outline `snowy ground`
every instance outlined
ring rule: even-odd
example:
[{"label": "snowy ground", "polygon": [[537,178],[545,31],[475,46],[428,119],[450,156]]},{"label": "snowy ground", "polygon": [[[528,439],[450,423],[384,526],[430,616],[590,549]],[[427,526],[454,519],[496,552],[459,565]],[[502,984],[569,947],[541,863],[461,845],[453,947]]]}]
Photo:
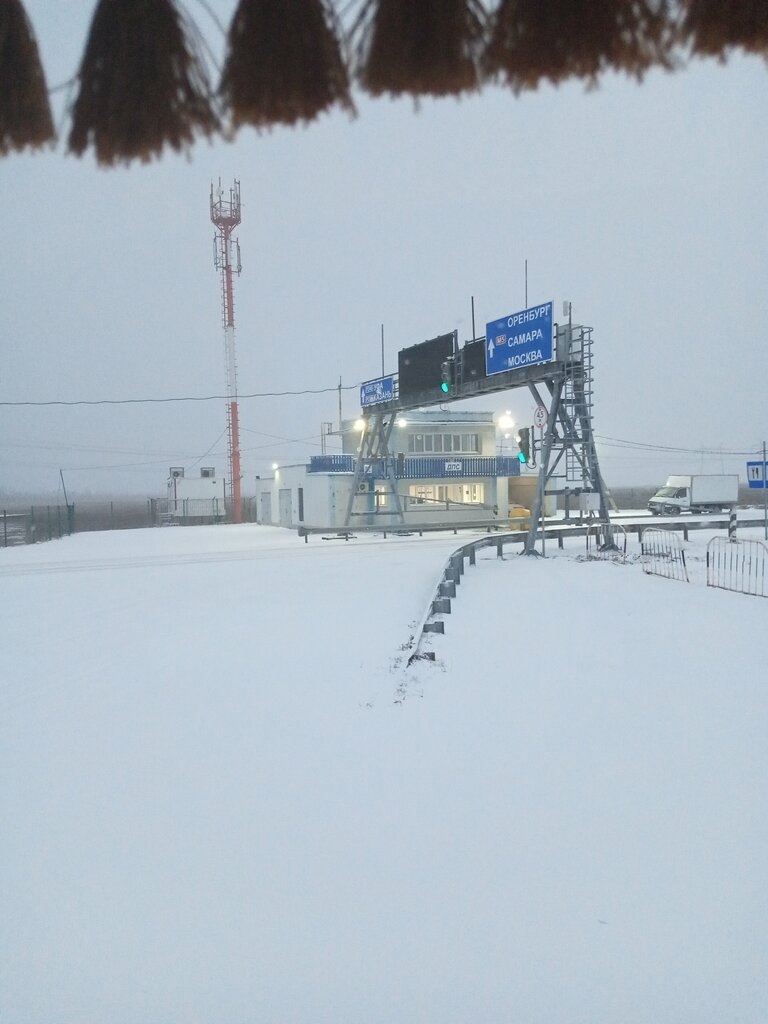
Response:
[{"label": "snowy ground", "polygon": [[707,589],[697,569],[707,536],[697,533],[687,547],[693,585],[644,576],[639,566],[579,561],[583,540],[543,561],[486,551],[464,576],[443,636],[430,641],[437,660],[407,668],[405,648],[449,555],[467,535],[302,543],[284,530],[245,526],[87,534],[0,553],[2,676],[0,693],[0,1019],[8,1024],[251,1024],[364,1024],[764,1024],[768,1019],[768,699],[764,663],[768,601]]}]

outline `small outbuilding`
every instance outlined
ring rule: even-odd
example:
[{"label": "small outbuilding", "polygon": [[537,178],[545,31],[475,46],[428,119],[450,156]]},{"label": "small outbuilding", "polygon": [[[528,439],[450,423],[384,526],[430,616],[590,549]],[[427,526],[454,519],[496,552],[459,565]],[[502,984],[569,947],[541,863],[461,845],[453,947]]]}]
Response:
[{"label": "small outbuilding", "polygon": [[167,516],[174,521],[189,525],[220,522],[226,517],[225,494],[226,484],[224,478],[217,478],[214,467],[202,467],[198,476],[188,476],[183,467],[170,467],[167,485]]}]

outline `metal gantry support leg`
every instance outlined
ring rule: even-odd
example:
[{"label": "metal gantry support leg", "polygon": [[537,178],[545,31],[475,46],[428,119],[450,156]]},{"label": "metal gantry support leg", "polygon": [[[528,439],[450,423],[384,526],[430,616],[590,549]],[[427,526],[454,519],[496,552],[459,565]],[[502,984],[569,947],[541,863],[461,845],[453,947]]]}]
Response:
[{"label": "metal gantry support leg", "polygon": [[[571,452],[575,461],[581,468],[586,491],[598,494],[599,514],[603,538],[602,549],[609,549],[615,546],[608,508],[607,492],[600,472],[593,435],[591,415],[584,391],[583,382],[573,368],[573,364],[569,364],[564,373],[545,381],[550,397],[549,411],[541,450],[536,494],[531,514],[531,521],[524,548],[524,554],[537,554],[536,541],[540,522],[542,533],[542,548],[541,555],[545,553],[544,523],[543,514],[547,483],[567,453]],[[569,414],[564,399],[566,384],[571,384],[571,404],[573,408],[573,416]],[[530,389],[538,404],[543,404],[536,388],[531,384]]]},{"label": "metal gantry support leg", "polygon": [[545,487],[563,452],[556,459],[554,465],[550,467],[550,461],[555,437],[564,377],[552,381],[550,406],[540,454],[539,468],[536,493],[531,514],[531,519],[523,553],[531,555],[538,554],[535,547],[538,528],[541,520],[542,532],[542,555],[545,549],[544,526],[542,513],[544,508]]},{"label": "metal gantry support leg", "polygon": [[[398,491],[393,458],[390,453],[389,444],[395,421],[395,414],[378,411],[373,413],[366,421],[352,479],[352,486],[347,505],[344,527],[348,528],[355,513],[354,507],[356,499],[361,496],[360,484],[367,481],[382,480],[388,484],[387,494],[391,497],[393,508],[389,514],[395,517],[400,524],[405,524],[401,499]],[[383,467],[384,475],[377,475],[375,470]],[[365,490],[366,495],[371,492]]]}]

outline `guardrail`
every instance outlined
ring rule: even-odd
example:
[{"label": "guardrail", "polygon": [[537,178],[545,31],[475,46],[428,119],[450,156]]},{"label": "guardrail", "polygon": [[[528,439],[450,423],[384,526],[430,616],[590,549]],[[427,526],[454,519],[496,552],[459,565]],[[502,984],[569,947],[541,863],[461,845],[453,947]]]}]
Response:
[{"label": "guardrail", "polygon": [[[527,536],[527,531],[522,533],[500,533],[473,540],[461,546],[449,557],[444,566],[438,583],[430,598],[414,633],[407,665],[422,658],[435,659],[432,652],[422,653],[421,646],[424,636],[431,633],[445,633],[444,615],[451,613],[451,600],[455,597],[464,572],[466,559],[469,565],[475,565],[477,551],[487,547],[496,547],[497,557],[503,557],[504,548],[509,545],[522,544]],[[594,538],[594,526],[569,526],[562,523],[544,530],[546,538],[557,540],[559,548],[563,548],[565,538],[585,537],[589,548],[590,535]],[[665,528],[685,533],[689,530],[721,528],[727,530],[729,525],[729,517],[722,517],[716,521],[677,523],[665,524]],[[637,530],[641,541],[643,532],[650,530],[660,531],[657,526],[651,526],[648,521],[633,523],[624,520],[621,527]],[[746,528],[763,526],[763,519],[739,520],[739,526]],[[537,530],[537,540],[541,539],[541,530]],[[619,551],[619,557],[625,557],[625,552]],[[526,517],[519,522],[529,521],[531,517]],[[723,539],[727,544],[734,542]]]},{"label": "guardrail", "polygon": [[[354,527],[325,527],[301,525],[296,527],[298,536],[307,542],[311,534],[331,535],[348,539],[358,533],[371,533],[382,534],[386,538],[391,535],[422,535],[428,532],[452,532],[457,535],[459,531],[478,530],[518,534],[508,543],[519,543],[526,534],[531,517],[525,516],[510,521],[506,518],[445,523],[355,525]],[[582,525],[564,520],[547,520],[544,532],[545,539],[556,539],[561,549],[563,537],[583,537],[595,529],[595,520],[585,520]],[[683,533],[683,537],[687,542],[689,532],[701,530],[729,530],[729,516],[715,516],[708,519],[664,522],[661,528]],[[628,533],[636,533],[640,541],[644,530],[660,527],[658,517],[646,517],[611,517],[612,524],[619,525]],[[764,526],[764,519],[738,519],[738,528],[758,528]],[[537,540],[542,536],[541,528],[537,528]]]}]

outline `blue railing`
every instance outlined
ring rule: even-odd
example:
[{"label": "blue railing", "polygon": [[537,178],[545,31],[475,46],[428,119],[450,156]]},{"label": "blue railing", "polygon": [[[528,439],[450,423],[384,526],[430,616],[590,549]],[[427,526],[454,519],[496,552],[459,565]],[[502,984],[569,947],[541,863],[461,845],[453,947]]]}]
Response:
[{"label": "blue railing", "polygon": [[[406,457],[400,461],[396,456],[390,458],[397,479],[446,479],[508,477],[520,476],[520,462],[516,457],[504,456],[483,457],[455,455]],[[310,458],[309,473],[354,473],[356,455],[315,455]],[[381,480],[387,476],[385,460],[378,460],[371,465],[371,473],[365,474]]]}]

